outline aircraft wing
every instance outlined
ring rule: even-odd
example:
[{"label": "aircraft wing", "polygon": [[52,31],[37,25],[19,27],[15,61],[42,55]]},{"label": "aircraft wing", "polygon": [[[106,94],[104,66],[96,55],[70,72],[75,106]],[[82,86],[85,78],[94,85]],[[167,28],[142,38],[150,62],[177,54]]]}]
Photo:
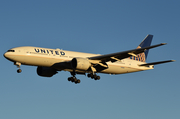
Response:
[{"label": "aircraft wing", "polygon": [[109,54],[92,57],[90,57],[87,59],[94,60],[101,60],[102,62],[106,62],[110,61],[113,62],[127,58],[131,56],[136,56],[136,55],[144,52],[149,49],[164,45],[167,43],[161,43],[161,44],[150,46],[142,48],[130,50],[126,51],[120,52]]},{"label": "aircraft wing", "polygon": [[176,60],[167,60],[165,61],[155,62],[143,64],[138,65],[141,66],[147,66],[160,64],[164,63],[173,62]]}]

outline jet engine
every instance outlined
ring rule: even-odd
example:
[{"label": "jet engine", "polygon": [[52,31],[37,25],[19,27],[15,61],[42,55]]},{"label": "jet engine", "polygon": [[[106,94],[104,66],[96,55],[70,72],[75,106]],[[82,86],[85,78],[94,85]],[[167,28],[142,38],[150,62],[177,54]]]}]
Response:
[{"label": "jet engine", "polygon": [[57,73],[58,73],[56,70],[49,67],[44,67],[38,66],[37,69],[37,74],[40,76],[47,77],[51,77]]},{"label": "jet engine", "polygon": [[91,65],[91,64],[88,59],[84,58],[73,58],[71,62],[71,65],[73,69],[82,70],[88,70]]}]

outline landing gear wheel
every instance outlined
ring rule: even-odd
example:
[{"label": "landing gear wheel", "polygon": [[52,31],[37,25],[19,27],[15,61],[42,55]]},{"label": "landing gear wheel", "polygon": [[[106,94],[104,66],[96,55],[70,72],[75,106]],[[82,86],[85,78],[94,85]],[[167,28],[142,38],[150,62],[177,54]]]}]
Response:
[{"label": "landing gear wheel", "polygon": [[23,70],[19,69],[18,68],[17,73],[21,73],[22,71]]},{"label": "landing gear wheel", "polygon": [[71,82],[74,82],[74,77],[71,77]]},{"label": "landing gear wheel", "polygon": [[96,76],[95,80],[100,80],[100,76]]},{"label": "landing gear wheel", "polygon": [[75,82],[77,82],[77,78],[74,77],[73,82],[77,83]]},{"label": "landing gear wheel", "polygon": [[70,78],[69,76],[68,81],[71,81],[71,77]]},{"label": "landing gear wheel", "polygon": [[91,76],[91,74],[90,74],[87,75],[89,79]]},{"label": "landing gear wheel", "polygon": [[75,84],[80,83],[80,80],[78,78],[76,82],[75,83]]},{"label": "landing gear wheel", "polygon": [[99,80],[100,78],[101,77],[95,74],[91,73],[87,75],[87,77],[95,80]]},{"label": "landing gear wheel", "polygon": [[94,76],[91,72],[90,76],[92,80],[94,77]]},{"label": "landing gear wheel", "polygon": [[68,81],[74,82],[76,84],[82,82],[80,80],[75,77],[70,77],[69,76]]}]

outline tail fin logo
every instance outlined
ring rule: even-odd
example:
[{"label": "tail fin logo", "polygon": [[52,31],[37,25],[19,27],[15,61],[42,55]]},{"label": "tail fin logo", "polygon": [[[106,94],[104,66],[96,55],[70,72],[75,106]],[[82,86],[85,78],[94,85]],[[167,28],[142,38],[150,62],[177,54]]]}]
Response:
[{"label": "tail fin logo", "polygon": [[[139,54],[136,56],[137,57],[133,56],[129,57],[130,59],[138,61],[145,62],[146,61],[145,54],[144,52]],[[138,46],[137,49],[141,48],[142,47]]]},{"label": "tail fin logo", "polygon": [[[150,46],[153,38],[153,35],[148,34],[145,38],[139,45],[137,48],[137,49],[146,47]],[[135,56],[128,57],[130,58],[130,59],[143,62],[146,62],[148,54],[148,51],[150,50],[146,50],[146,51]]]}]

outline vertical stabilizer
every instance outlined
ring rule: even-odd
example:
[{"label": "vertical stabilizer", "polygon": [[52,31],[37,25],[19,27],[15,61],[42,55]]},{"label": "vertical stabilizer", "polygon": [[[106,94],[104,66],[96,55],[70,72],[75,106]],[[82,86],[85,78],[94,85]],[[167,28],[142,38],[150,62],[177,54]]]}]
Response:
[{"label": "vertical stabilizer", "polygon": [[[152,41],[153,35],[150,35],[150,34],[145,37],[145,38],[140,44],[137,48],[138,50],[138,48],[142,48],[150,46]],[[146,62],[147,57],[149,50],[146,50],[145,52],[138,54],[135,58],[135,56],[130,57],[130,59],[137,60],[137,61]]]},{"label": "vertical stabilizer", "polygon": [[[147,35],[143,41],[142,41],[138,47],[142,48],[150,46],[153,38],[153,35]],[[145,53],[145,57],[147,60],[147,57],[149,50],[146,50]]]}]

